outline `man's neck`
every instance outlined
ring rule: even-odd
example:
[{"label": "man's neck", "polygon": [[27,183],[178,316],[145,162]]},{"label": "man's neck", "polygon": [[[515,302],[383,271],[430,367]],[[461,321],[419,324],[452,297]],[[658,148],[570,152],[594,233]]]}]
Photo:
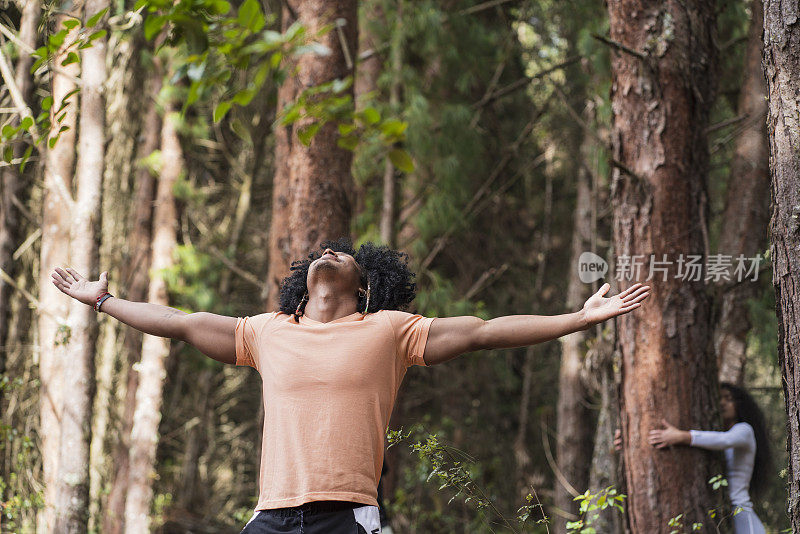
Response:
[{"label": "man's neck", "polygon": [[319,287],[309,292],[309,300],[305,308],[304,315],[315,321],[325,323],[356,313],[358,301],[356,297],[347,295],[335,290],[331,287]]}]

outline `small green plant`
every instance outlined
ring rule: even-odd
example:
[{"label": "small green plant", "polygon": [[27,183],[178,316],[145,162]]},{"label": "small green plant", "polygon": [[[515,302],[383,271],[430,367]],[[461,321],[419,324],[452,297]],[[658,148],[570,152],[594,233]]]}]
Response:
[{"label": "small green plant", "polygon": [[[502,526],[513,532],[519,532],[517,522],[501,513],[495,504],[475,481],[472,474],[478,462],[464,451],[442,442],[437,434],[426,432],[422,426],[418,424],[405,433],[402,428],[395,431],[387,430],[387,439],[390,447],[407,440],[411,451],[417,454],[426,470],[430,469],[426,479],[429,482],[435,478],[440,482],[439,491],[449,489],[455,492],[447,503],[451,503],[456,499],[460,499],[463,503],[472,505],[478,510],[488,512],[488,515],[496,518]],[[529,519],[533,511],[541,507],[534,489],[527,499],[529,503],[536,499],[537,504],[528,504],[518,510],[518,522],[523,523]],[[542,514],[543,519],[536,522],[547,524],[547,518]],[[412,434],[416,439],[410,439]]]},{"label": "small green plant", "polygon": [[612,486],[610,486],[592,494],[591,490],[587,490],[584,494],[577,496],[574,500],[579,502],[579,508],[580,516],[577,521],[571,521],[566,523],[567,532],[573,534],[595,534],[596,530],[592,525],[599,516],[602,511],[610,508],[614,508],[624,515],[624,502],[627,495],[621,494]]},{"label": "small green plant", "polygon": [[[706,514],[710,520],[711,525],[717,533],[721,533],[721,525],[725,520],[738,514],[744,509],[736,505],[730,514],[722,514],[718,508],[709,509]],[[682,513],[668,520],[668,525],[671,529],[669,534],[680,534],[685,532],[684,519],[684,514]],[[719,474],[709,478],[708,483],[715,491],[728,486],[727,480],[723,475]],[[692,522],[690,532],[702,531],[704,523],[700,522]]]}]

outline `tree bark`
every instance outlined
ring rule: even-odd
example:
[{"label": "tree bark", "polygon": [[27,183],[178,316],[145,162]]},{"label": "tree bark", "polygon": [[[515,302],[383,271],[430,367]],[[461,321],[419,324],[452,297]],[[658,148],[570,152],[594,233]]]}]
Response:
[{"label": "tree bark", "polygon": [[[738,106],[738,115],[745,117],[744,128],[737,138],[733,157],[718,249],[720,254],[733,256],[734,260],[741,254],[746,258],[754,257],[766,248],[769,211],[769,187],[768,150],[766,128],[766,86],[761,65],[763,21],[763,6],[761,0],[753,0],[751,8],[752,16],[745,56],[744,75]],[[747,334],[751,327],[747,302],[758,295],[760,288],[758,284],[747,281],[732,286],[722,294],[719,319],[715,329],[714,344],[720,371],[720,380],[740,384],[744,381],[747,341]]]},{"label": "tree bark", "polygon": [[[556,456],[559,469],[569,485],[580,493],[587,489],[589,480],[589,466],[592,455],[592,418],[588,407],[589,403],[588,394],[581,377],[587,332],[576,332],[561,338],[562,353],[559,374],[559,388],[557,407],[557,433]],[[571,266],[577,266],[581,254],[591,248],[590,242],[592,222],[589,174],[585,168],[579,168],[577,174],[577,193],[572,240],[572,257]],[[580,310],[591,287],[580,280],[576,270],[572,270],[567,289],[567,310]],[[577,515],[577,507],[573,495],[563,483],[555,482],[555,504],[557,508]],[[566,532],[566,520],[559,514],[556,518],[556,532]]]},{"label": "tree bark", "polygon": [[[161,417],[162,391],[165,374],[165,360],[169,353],[170,340],[144,334],[142,345],[142,358],[138,365],[139,383],[136,392],[136,402],[131,433],[129,469],[125,513],[125,533],[135,534],[149,531],[150,523],[149,513],[153,495],[158,428]],[[162,271],[173,265],[172,253],[176,245],[178,224],[173,187],[183,170],[183,155],[176,129],[177,113],[168,111],[163,120],[161,154],[162,165],[158,185],[154,219],[154,228],[152,248],[151,277],[147,301],[164,305],[168,305],[167,286]]]},{"label": "tree bark", "polygon": [[[14,279],[17,263],[12,257],[15,249],[19,244],[22,216],[14,201],[24,203],[19,194],[22,192],[19,168],[14,165],[0,168],[0,269]],[[32,48],[36,48],[37,29],[40,17],[39,1],[32,0],[24,4],[20,22],[19,39]],[[34,59],[27,53],[21,50],[15,69],[15,82],[24,101],[29,103],[33,90],[33,78],[29,71]],[[8,339],[8,329],[12,287],[4,279],[0,278],[0,347],[5,347]],[[20,158],[24,151],[24,143],[18,141],[13,144],[13,158]],[[5,373],[6,351],[0,349],[0,374]],[[14,117],[13,126],[19,125],[19,117]]]},{"label": "tree bark", "polygon": [[[112,534],[121,534],[124,530],[124,524],[130,453],[130,439],[134,415],[139,374],[135,367],[142,357],[142,334],[133,328],[125,327],[124,334],[122,379],[126,384],[122,412],[121,430],[113,452],[113,471],[110,491],[104,512],[103,531]],[[143,301],[148,298],[149,274],[147,267],[151,264],[151,248],[153,217],[156,184],[155,177],[147,166],[140,166],[135,174],[134,204],[129,224],[130,232],[127,241],[127,262],[122,266],[121,277],[127,289],[127,299],[134,301]],[[162,86],[163,73],[157,62],[147,82],[147,103],[145,120],[142,131],[144,138],[137,155],[140,161],[158,149],[161,139],[162,121],[158,111],[157,98]]]},{"label": "tree bark", "polygon": [[[73,94],[70,98],[60,125],[67,127],[53,148],[46,150],[39,285],[39,302],[47,311],[39,314],[40,388],[40,426],[47,431],[41,433],[41,449],[44,484],[44,507],[38,519],[38,531],[42,534],[52,533],[55,526],[59,461],[62,394],[62,362],[65,357],[65,344],[70,334],[66,322],[70,299],[61,293],[50,281],[50,274],[56,266],[63,266],[68,263],[70,236],[69,225],[72,199],[71,192],[75,149],[77,114],[77,96]],[[57,125],[56,112],[61,106],[66,95],[75,88],[75,83],[61,72],[77,77],[79,73],[79,63],[60,66],[60,72],[51,71],[53,104],[50,113],[50,123]],[[78,28],[73,28],[52,61],[58,66],[66,57],[65,49],[76,37]],[[55,23],[60,29],[63,21],[80,16],[82,5],[77,1],[69,15],[61,14],[55,17]]]},{"label": "tree bark", "polygon": [[[380,224],[381,241],[390,247],[395,247],[397,208],[397,180],[395,167],[389,158],[386,158],[383,178],[382,205]],[[391,41],[391,82],[389,98],[389,108],[392,113],[398,113],[400,109],[400,94],[402,77],[404,32],[403,22],[404,0],[397,0],[395,20]]]},{"label": "tree bark", "polygon": [[[146,155],[158,148],[160,122],[148,122],[149,93],[144,80],[153,69],[145,69],[142,60],[145,41],[142,32],[113,32],[109,42],[106,105],[106,130],[108,139],[105,156],[105,175],[103,191],[100,260],[101,270],[109,270],[109,292],[123,298],[130,298],[128,277],[123,272],[132,267],[128,257],[129,241],[134,231],[128,217],[138,204],[132,189],[140,187],[142,181],[138,178],[141,168],[136,168],[137,156]],[[108,502],[115,488],[112,484],[121,460],[115,453],[121,439],[120,424],[128,367],[123,342],[126,325],[117,321],[102,321],[99,335],[96,378],[97,391],[94,399],[92,441],[90,452],[90,530],[119,534],[119,530],[108,529],[104,519],[109,509]],[[121,528],[124,508],[124,502],[112,526]],[[148,209],[152,210],[153,194],[148,200]],[[141,271],[145,271],[149,261],[139,265]],[[146,290],[137,300],[146,300]],[[145,244],[149,252],[149,235]],[[127,444],[124,459],[127,466]],[[148,145],[151,138],[156,140]]]},{"label": "tree bark", "polygon": [[683,524],[707,523],[706,511],[717,506],[708,479],[723,470],[711,453],[687,446],[657,451],[646,442],[649,430],[660,427],[662,417],[681,428],[714,428],[718,394],[716,361],[710,350],[710,307],[703,280],[679,279],[675,268],[681,254],[704,255],[705,247],[708,152],[706,130],[714,92],[716,53],[712,34],[715,27],[714,2],[707,0],[657,2],[653,0],[609,1],[610,39],[615,44],[612,59],[613,164],[612,183],[615,252],[618,258],[645,255],[641,272],[625,273],[620,290],[648,277],[652,256],[674,262],[666,277],[656,273],[648,303],[617,320],[617,348],[622,355],[621,418],[626,485],[628,491],[627,522],[634,533],[664,532],[670,519],[683,513]]},{"label": "tree bark", "polygon": [[[94,361],[97,324],[94,309],[72,298],[69,307],[68,322],[71,332],[65,355],[67,359],[60,378],[62,388],[69,393],[69,402],[64,402],[61,413],[61,425],[56,527],[57,532],[86,532],[88,527],[89,507],[89,448],[91,436],[91,412],[94,389]],[[77,193],[70,223],[70,263],[75,270],[88,278],[96,274],[98,261],[98,229],[104,161],[105,129],[105,108],[103,90],[106,74],[105,62],[106,40],[104,36],[93,41],[92,46],[81,51],[82,78],[78,148],[79,153],[76,171]],[[109,6],[108,0],[87,0],[84,9],[84,20]]]},{"label": "tree bark", "polygon": [[773,207],[770,227],[773,268],[773,283],[776,295],[776,309],[778,321],[778,353],[783,379],[784,397],[786,404],[789,460],[788,471],[788,511],[793,532],[800,532],[800,333],[797,328],[800,323],[800,150],[800,94],[797,89],[797,81],[800,77],[800,2],[796,0],[764,0],[764,66],[769,98],[767,124],[769,135]]},{"label": "tree bark", "polygon": [[[298,141],[295,131],[308,123],[310,119],[302,119],[292,125],[276,128],[276,150],[272,213],[269,241],[268,296],[267,309],[271,311],[278,308],[280,282],[288,275],[290,262],[304,257],[323,240],[349,236],[351,210],[352,178],[350,174],[352,153],[337,146],[338,131],[335,125],[329,123],[321,128],[308,147]],[[326,56],[307,54],[300,56],[289,67],[295,73],[284,81],[278,92],[278,108],[281,109],[295,100],[304,89],[336,79],[342,79],[353,74],[353,61],[357,47],[357,0],[286,0],[282,13],[282,26],[284,30],[297,21],[303,24],[311,35],[315,35],[325,24],[333,24],[340,19],[344,21],[341,32],[335,27],[320,39],[332,52]]]}]

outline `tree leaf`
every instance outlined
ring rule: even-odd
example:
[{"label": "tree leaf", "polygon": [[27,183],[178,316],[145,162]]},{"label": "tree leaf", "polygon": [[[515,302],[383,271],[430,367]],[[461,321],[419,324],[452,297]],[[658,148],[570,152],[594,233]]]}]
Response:
[{"label": "tree leaf", "polygon": [[80,24],[79,20],[73,19],[68,19],[64,21],[63,20],[62,26],[68,30],[70,30],[74,28]]},{"label": "tree leaf", "polygon": [[61,63],[62,67],[73,63],[77,63],[81,60],[80,59],[77,53],[70,51],[67,56]]},{"label": "tree leaf", "polygon": [[24,172],[25,168],[33,150],[33,146],[29,145],[26,149],[21,159],[20,169],[20,173]]},{"label": "tree leaf", "polygon": [[88,40],[90,42],[104,37],[107,35],[107,31],[105,29],[101,29],[89,35]]},{"label": "tree leaf", "polygon": [[95,14],[87,20],[86,25],[87,28],[93,28],[99,21],[108,10],[108,6]]},{"label": "tree leaf", "polygon": [[381,117],[379,112],[373,107],[368,107],[362,110],[363,115],[366,122],[370,124],[377,124],[380,120]]},{"label": "tree leaf", "polygon": [[252,31],[255,32],[259,31],[264,25],[265,21],[259,4],[257,0],[246,0],[239,9],[237,19],[240,25],[246,27]]},{"label": "tree leaf", "polygon": [[220,122],[225,116],[230,109],[232,104],[230,100],[226,100],[220,102],[215,108],[213,114],[213,118],[214,122]]},{"label": "tree leaf", "polygon": [[152,40],[152,38],[160,32],[164,25],[166,21],[166,16],[149,16],[145,19],[144,26],[144,32],[146,40]]},{"label": "tree leaf", "polygon": [[390,160],[396,168],[404,172],[409,173],[414,172],[414,163],[407,151],[400,149],[393,149],[388,154]]},{"label": "tree leaf", "polygon": [[321,127],[320,123],[316,122],[306,126],[297,129],[297,134],[298,138],[304,146],[309,146],[314,137],[317,133]]}]

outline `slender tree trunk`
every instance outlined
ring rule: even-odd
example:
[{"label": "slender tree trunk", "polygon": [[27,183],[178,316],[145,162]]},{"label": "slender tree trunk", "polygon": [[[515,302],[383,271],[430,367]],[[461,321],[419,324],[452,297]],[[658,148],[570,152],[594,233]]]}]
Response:
[{"label": "slender tree trunk", "polygon": [[[134,231],[129,221],[130,212],[137,206],[136,194],[131,195],[132,186],[140,187],[142,180],[138,179],[137,158],[146,147],[150,137],[156,140],[148,146],[150,152],[158,147],[160,122],[148,123],[149,94],[144,86],[145,79],[152,69],[142,69],[142,51],[145,41],[142,32],[112,32],[109,42],[106,105],[106,130],[108,139],[105,157],[100,257],[101,271],[109,270],[109,292],[123,298],[130,298],[128,278],[123,275],[123,270],[130,268],[127,254],[129,240]],[[123,343],[126,326],[118,321],[102,321],[99,335],[96,378],[97,392],[94,399],[92,441],[90,452],[90,530],[113,534],[115,532],[105,526],[104,517],[108,510],[109,486],[116,473],[120,458],[114,454],[121,435],[119,428],[128,367]],[[124,513],[124,502],[116,523],[121,526]],[[148,209],[152,210],[153,194],[148,200]],[[146,290],[138,300],[146,299]],[[148,236],[146,246],[149,251],[150,240]],[[127,465],[127,447],[124,458]]]},{"label": "slender tree trunk", "polygon": [[[728,189],[718,250],[720,254],[733,256],[734,260],[740,255],[750,258],[763,251],[767,244],[767,233],[763,230],[767,227],[769,214],[769,195],[768,149],[766,129],[766,87],[761,64],[762,53],[763,9],[761,0],[753,0],[751,8],[752,16],[745,57],[744,78],[738,104],[738,114],[744,117],[744,127],[737,139],[731,167]],[[720,380],[739,384],[743,382],[746,359],[747,335],[751,327],[747,304],[748,300],[757,296],[761,287],[756,283],[744,282],[733,286],[722,294],[720,315],[714,336],[715,349],[720,371]]]},{"label": "slender tree trunk", "polygon": [[[142,359],[139,365],[139,382],[136,392],[136,407],[134,412],[130,448],[130,461],[125,512],[125,532],[132,534],[147,532],[150,526],[149,513],[153,495],[153,486],[159,423],[161,418],[162,391],[165,374],[165,360],[169,353],[169,339],[144,335],[142,345]],[[183,155],[176,129],[177,113],[168,111],[163,120],[161,154],[162,165],[158,185],[154,219],[154,228],[152,248],[151,278],[147,301],[164,305],[168,305],[167,286],[161,271],[173,265],[172,254],[176,245],[178,224],[173,187],[183,170]]]},{"label": "slender tree trunk", "polygon": [[[617,395],[617,378],[615,371],[619,367],[612,340],[601,335],[597,337],[594,345],[587,355],[587,360],[591,361],[589,368],[595,382],[594,386],[600,396],[600,405],[596,425],[589,477],[589,487],[594,494],[606,488],[612,486],[620,493],[627,493],[621,483],[619,455],[614,448],[614,434],[619,425],[618,417],[619,407]],[[616,509],[607,509],[601,512],[592,525],[598,534],[615,534],[623,532],[621,516]]]},{"label": "slender tree trunk", "polygon": [[716,55],[713,40],[715,2],[708,0],[658,2],[654,0],[609,1],[610,39],[615,43],[612,62],[613,159],[612,194],[614,209],[614,235],[618,269],[627,257],[645,255],[642,271],[624,272],[620,290],[648,277],[652,254],[661,262],[663,253],[673,263],[665,278],[656,272],[650,299],[644,306],[617,320],[617,346],[622,355],[621,424],[624,446],[623,454],[628,494],[627,521],[633,533],[667,532],[669,520],[681,513],[684,525],[707,522],[706,511],[717,506],[708,479],[722,470],[712,453],[689,447],[656,450],[647,443],[648,431],[661,425],[662,417],[681,428],[714,428],[718,393],[716,364],[710,349],[710,307],[703,280],[676,278],[680,255],[705,255],[706,187],[708,156],[706,129],[714,92],[713,86]]},{"label": "slender tree trunk", "polygon": [[[395,168],[391,161],[386,158],[383,179],[383,193],[380,226],[381,240],[390,247],[395,247],[397,203],[397,180]],[[403,24],[404,0],[397,0],[395,20],[395,24],[392,32],[391,47],[391,72],[392,80],[390,88],[389,105],[392,113],[399,113],[402,68],[403,64],[403,36],[404,29]]]},{"label": "slender tree trunk", "polygon": [[177,501],[179,506],[186,510],[199,510],[202,505],[204,494],[198,470],[201,455],[205,446],[205,436],[213,414],[212,395],[215,376],[218,376],[219,370],[207,368],[200,371],[196,386],[197,402],[199,421],[188,432],[186,438],[186,447],[181,469],[180,491]]},{"label": "slender tree trunk", "polygon": [[[307,123],[309,119],[302,119],[294,124],[276,129],[276,170],[273,183],[273,209],[269,240],[268,310],[278,309],[280,281],[288,274],[291,261],[305,258],[310,249],[315,248],[325,239],[349,236],[352,182],[350,171],[352,156],[350,152],[337,146],[338,133],[335,124],[328,124],[321,128],[308,147],[298,141],[295,131]],[[307,54],[299,57],[291,67],[296,69],[295,74],[287,78],[278,91],[278,109],[294,101],[303,89],[337,79],[342,79],[353,74],[353,63],[357,46],[357,0],[286,0],[282,14],[282,26],[284,30],[297,21],[307,27],[310,34],[315,35],[325,24],[335,24],[338,19],[345,24],[326,33],[320,40],[332,51],[330,55]]]},{"label": "slender tree trunk", "polygon": [[[56,527],[57,532],[87,532],[89,505],[89,449],[91,434],[91,412],[94,389],[94,361],[97,324],[94,310],[74,299],[70,300],[68,321],[71,333],[66,349],[66,359],[60,379],[62,388],[69,393],[69,402],[64,402],[61,413],[61,425]],[[80,128],[78,144],[79,153],[76,171],[77,193],[70,223],[70,263],[76,271],[89,278],[96,274],[98,259],[98,229],[104,160],[105,128],[105,110],[103,88],[106,76],[105,61],[106,41],[104,37],[93,41],[92,46],[83,50],[81,56],[83,85],[80,94]],[[108,6],[108,0],[87,0],[84,9],[84,20]]]},{"label": "slender tree trunk", "polygon": [[[576,332],[561,338],[562,352],[559,374],[559,391],[557,407],[557,437],[556,453],[558,467],[568,483],[576,490],[581,493],[587,489],[589,480],[589,466],[592,455],[592,418],[588,408],[588,394],[581,377],[587,336],[586,332]],[[589,175],[586,169],[580,168],[577,173],[577,193],[572,240],[572,255],[571,266],[577,266],[581,254],[589,249],[592,224],[590,191],[591,187]],[[572,271],[567,290],[567,310],[577,310],[581,308],[591,288],[578,278],[576,269]],[[557,481],[555,485],[555,505],[560,509],[578,515],[573,495],[565,485]],[[566,522],[560,514],[556,520],[556,532],[566,532]]]},{"label": "slender tree trunk", "polygon": [[[47,311],[39,314],[40,388],[40,426],[47,431],[41,432],[41,448],[44,484],[44,507],[38,521],[38,532],[48,534],[54,531],[57,499],[62,395],[62,362],[65,357],[65,344],[70,333],[65,323],[69,307],[69,298],[62,294],[50,281],[50,274],[56,266],[65,266],[68,262],[70,235],[69,225],[72,200],[71,193],[75,149],[78,97],[73,94],[69,99],[61,125],[70,128],[63,132],[54,147],[46,150],[39,288],[39,301]],[[51,71],[53,104],[51,108],[50,119],[52,124],[57,124],[55,112],[61,107],[66,95],[75,88],[74,82],[62,72],[77,78],[79,71],[78,62],[60,66],[60,72]],[[77,30],[73,29],[52,61],[58,66],[66,57],[65,49],[75,38]],[[81,15],[81,4],[75,3],[69,15],[56,15],[56,24],[60,28],[63,21]]]},{"label": "slender tree trunk", "polygon": [[[134,367],[142,357],[142,333],[127,326],[124,333],[122,381],[126,383],[119,436],[114,448],[111,486],[104,513],[103,532],[118,534],[123,533],[130,457],[130,439],[133,422],[139,373]],[[153,217],[153,205],[155,198],[155,177],[147,166],[140,166],[135,174],[134,204],[130,220],[130,233],[127,240],[128,260],[121,270],[121,277],[127,289],[127,299],[134,301],[145,301],[148,295],[149,273],[147,268],[151,263],[151,248]],[[140,147],[137,159],[141,161],[159,148],[161,140],[162,121],[158,111],[156,100],[162,86],[163,73],[157,60],[156,65],[147,82],[146,94],[148,95],[145,120],[142,131],[144,139]]]},{"label": "slender tree trunk", "polygon": [[800,2],[796,0],[764,0],[764,68],[768,87],[769,105],[767,124],[769,135],[773,207],[770,226],[773,275],[778,323],[778,355],[781,366],[786,407],[789,460],[788,471],[788,510],[793,532],[800,532],[800,333],[797,328],[800,323],[800,150],[800,94],[797,89],[797,81],[800,77]]},{"label": "slender tree trunk", "polygon": [[[19,167],[12,165],[0,168],[0,269],[13,279],[16,273],[15,267],[17,263],[12,257],[15,249],[19,244],[22,215],[14,202],[23,203],[19,195],[22,191]],[[31,0],[23,6],[20,24],[19,39],[32,48],[36,48],[37,27],[40,17],[39,1]],[[15,69],[15,82],[22,98],[30,107],[30,99],[34,85],[33,78],[29,72],[34,59],[27,53],[21,50]],[[0,277],[0,347],[4,347],[7,342],[12,287],[4,279]],[[24,151],[24,143],[16,142],[13,146],[14,159],[21,157]],[[6,350],[0,350],[0,374],[5,372]],[[14,126],[19,125],[19,117],[14,117]]]}]

